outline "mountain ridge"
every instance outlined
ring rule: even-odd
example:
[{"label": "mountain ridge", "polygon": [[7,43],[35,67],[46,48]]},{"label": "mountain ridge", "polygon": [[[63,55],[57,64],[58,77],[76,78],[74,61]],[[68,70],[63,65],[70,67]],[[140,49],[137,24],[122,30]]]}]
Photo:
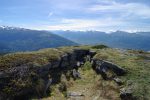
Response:
[{"label": "mountain ridge", "polygon": [[137,32],[131,33],[123,31],[117,31],[109,33],[98,31],[53,31],[53,33],[54,33],[68,39],[78,43],[80,44],[87,45],[85,44],[92,45],[99,44],[103,44],[107,45],[111,47],[127,49],[138,49],[148,51],[150,50],[150,38],[149,40],[150,36],[150,32]]},{"label": "mountain ridge", "polygon": [[9,27],[5,26],[7,27],[1,27],[0,30],[0,52],[8,52],[25,51],[29,51],[38,50],[38,49],[54,47],[65,46],[78,45],[78,44],[62,37],[52,33],[53,32],[44,31],[40,30],[42,31],[28,29],[15,27]]}]

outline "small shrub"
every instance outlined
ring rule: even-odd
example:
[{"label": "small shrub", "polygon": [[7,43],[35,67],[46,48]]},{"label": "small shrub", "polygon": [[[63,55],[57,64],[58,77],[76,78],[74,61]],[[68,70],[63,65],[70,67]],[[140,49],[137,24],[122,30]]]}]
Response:
[{"label": "small shrub", "polygon": [[110,48],[108,46],[104,45],[96,45],[91,47],[94,49],[99,49]]}]

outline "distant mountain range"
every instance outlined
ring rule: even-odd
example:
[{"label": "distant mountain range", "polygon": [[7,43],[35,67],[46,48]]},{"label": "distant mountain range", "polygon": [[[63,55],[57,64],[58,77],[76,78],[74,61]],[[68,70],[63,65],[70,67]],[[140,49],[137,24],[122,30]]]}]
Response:
[{"label": "distant mountain range", "polygon": [[27,29],[15,27],[0,26],[0,53],[10,52],[25,51],[31,51],[40,49],[45,48],[57,47],[64,46],[69,46],[82,44],[87,45],[103,44],[107,45],[111,47],[121,48],[130,49],[138,49],[148,51],[150,51],[150,32],[142,32],[130,33],[122,31],[118,31],[109,33],[109,34],[104,32],[96,31],[54,31],[50,32],[46,31],[40,31]]},{"label": "distant mountain range", "polygon": [[31,51],[40,49],[45,48],[57,47],[62,46],[68,46],[77,45],[77,43],[75,43],[69,40],[55,34],[50,33],[52,32],[42,31],[30,30],[28,29],[12,27],[2,26],[0,28],[0,52],[8,52],[25,51]]},{"label": "distant mountain range", "polygon": [[130,33],[122,31],[118,31],[109,33],[109,34],[104,32],[96,31],[53,31],[53,33],[54,33],[70,40],[80,44],[88,44],[92,45],[97,44],[103,44],[107,45],[111,47],[121,48],[130,49],[137,49],[149,51],[150,49],[150,32],[140,32]]}]

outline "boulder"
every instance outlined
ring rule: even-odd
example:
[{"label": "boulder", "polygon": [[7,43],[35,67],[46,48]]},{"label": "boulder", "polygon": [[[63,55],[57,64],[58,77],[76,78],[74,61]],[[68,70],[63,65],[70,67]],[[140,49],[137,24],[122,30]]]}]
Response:
[{"label": "boulder", "polygon": [[81,76],[79,72],[75,69],[73,69],[72,74],[72,75],[74,79],[81,78]]},{"label": "boulder", "polygon": [[108,77],[107,73],[108,71],[111,72],[113,72],[111,73],[119,76],[120,76],[125,74],[126,72],[124,69],[110,62],[102,60],[93,59],[92,64],[93,69],[98,73],[96,74],[101,74],[103,78],[103,79],[107,79]]},{"label": "boulder", "polygon": [[106,69],[110,69],[111,70],[116,74],[120,76],[125,74],[126,72],[124,69],[112,63],[107,61],[103,61],[102,65],[100,66]]}]

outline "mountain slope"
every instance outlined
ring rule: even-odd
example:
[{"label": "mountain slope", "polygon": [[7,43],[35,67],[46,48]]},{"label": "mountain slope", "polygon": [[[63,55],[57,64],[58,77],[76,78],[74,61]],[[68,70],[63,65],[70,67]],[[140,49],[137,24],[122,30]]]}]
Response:
[{"label": "mountain slope", "polygon": [[106,32],[92,31],[85,31],[87,32],[79,31],[55,31],[54,33],[61,36],[76,42],[82,44],[105,44],[111,47],[123,48],[128,49],[137,49],[146,50],[146,51],[150,50],[150,38],[149,40],[150,36],[150,32],[143,32],[131,33],[120,31],[113,32],[109,34],[105,33]]},{"label": "mountain slope", "polygon": [[56,35],[49,32],[43,31],[38,31],[26,29],[21,28],[5,27],[0,27],[0,52],[7,52],[22,51],[26,51],[37,50],[43,48],[57,47],[62,46],[66,46],[77,45],[77,44],[73,42],[62,37]]}]

